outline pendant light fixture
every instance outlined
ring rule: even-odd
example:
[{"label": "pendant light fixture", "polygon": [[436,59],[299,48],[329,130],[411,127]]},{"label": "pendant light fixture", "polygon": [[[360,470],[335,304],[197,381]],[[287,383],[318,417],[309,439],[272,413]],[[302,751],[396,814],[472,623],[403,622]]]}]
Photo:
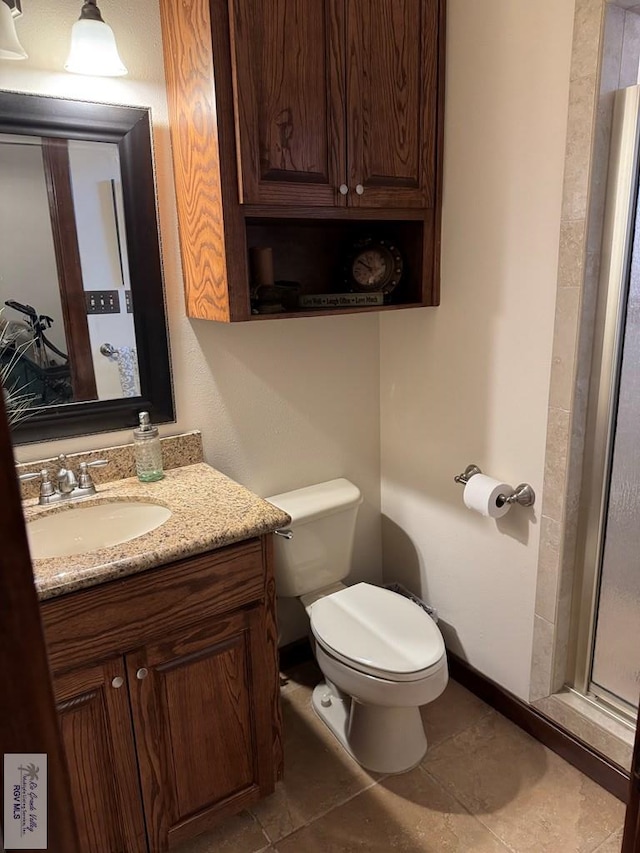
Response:
[{"label": "pendant light fixture", "polygon": [[72,27],[70,52],[64,68],[68,71],[74,73],[97,76],[122,76],[128,73],[119,56],[113,30],[104,22],[95,0],[87,0],[82,7],[80,17]]},{"label": "pendant light fixture", "polygon": [[19,60],[26,59],[28,55],[22,46],[17,36],[12,10],[14,8],[20,9],[19,5],[13,4],[11,6],[4,0],[0,0],[0,59],[13,60]]}]

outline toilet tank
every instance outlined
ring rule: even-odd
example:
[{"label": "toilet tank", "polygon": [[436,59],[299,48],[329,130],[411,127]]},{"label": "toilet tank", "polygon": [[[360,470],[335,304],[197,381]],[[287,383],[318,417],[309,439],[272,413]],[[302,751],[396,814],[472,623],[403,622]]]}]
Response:
[{"label": "toilet tank", "polygon": [[316,591],[342,580],[349,574],[357,512],[362,499],[359,489],[348,480],[341,478],[272,496],[265,499],[289,514],[292,520],[290,527],[293,533],[292,540],[274,535],[274,551],[277,594],[282,597],[296,597]]}]

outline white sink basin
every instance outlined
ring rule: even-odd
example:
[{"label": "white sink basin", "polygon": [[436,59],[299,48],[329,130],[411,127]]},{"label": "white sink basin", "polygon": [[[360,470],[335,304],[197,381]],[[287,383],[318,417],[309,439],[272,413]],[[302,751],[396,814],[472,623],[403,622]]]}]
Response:
[{"label": "white sink basin", "polygon": [[154,530],[168,520],[172,514],[166,507],[151,503],[123,502],[108,502],[86,506],[77,506],[35,519],[27,524],[27,532],[32,559],[38,559],[69,556],[85,553],[127,542]]}]

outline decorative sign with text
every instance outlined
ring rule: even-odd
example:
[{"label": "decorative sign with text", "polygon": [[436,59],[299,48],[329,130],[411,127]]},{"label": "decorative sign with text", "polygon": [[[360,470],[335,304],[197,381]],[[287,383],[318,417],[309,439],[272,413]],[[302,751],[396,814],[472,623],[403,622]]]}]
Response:
[{"label": "decorative sign with text", "polygon": [[301,308],[329,308],[379,306],[384,304],[384,293],[348,293],[321,294],[311,295],[303,295],[299,297],[299,304]]}]

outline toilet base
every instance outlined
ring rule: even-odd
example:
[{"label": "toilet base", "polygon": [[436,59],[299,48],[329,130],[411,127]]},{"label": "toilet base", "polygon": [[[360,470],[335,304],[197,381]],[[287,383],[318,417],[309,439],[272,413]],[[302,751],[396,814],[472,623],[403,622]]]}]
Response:
[{"label": "toilet base", "polygon": [[364,768],[373,772],[388,774],[397,774],[409,771],[419,764],[426,752],[427,743],[419,707],[399,708],[363,704],[337,690],[325,682],[321,682],[313,689],[312,704],[315,711],[350,755]]}]

